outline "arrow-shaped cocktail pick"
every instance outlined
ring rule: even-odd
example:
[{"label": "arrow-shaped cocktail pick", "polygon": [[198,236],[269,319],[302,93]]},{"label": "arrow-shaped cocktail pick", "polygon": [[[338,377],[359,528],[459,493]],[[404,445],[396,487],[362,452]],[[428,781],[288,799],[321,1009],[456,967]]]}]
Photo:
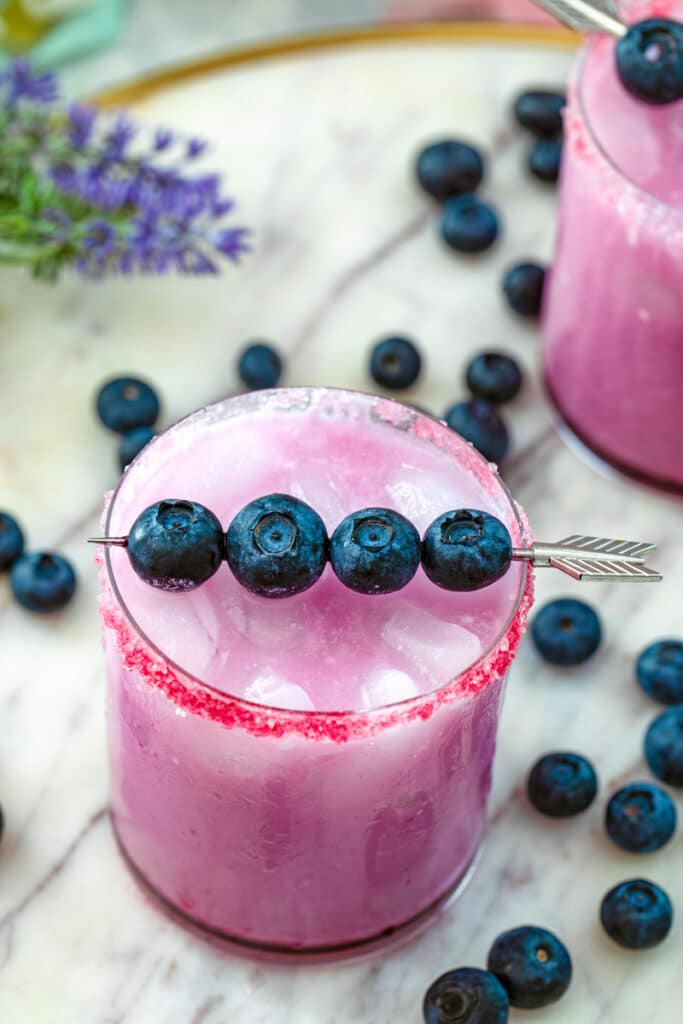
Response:
[{"label": "arrow-shaped cocktail pick", "polygon": [[626,32],[628,27],[622,20],[615,0],[534,0],[535,3],[558,20],[572,29],[579,32],[605,32],[621,38]]},{"label": "arrow-shaped cocktail pick", "polygon": [[[598,582],[658,582],[663,579],[662,574],[646,566],[644,555],[656,550],[654,544],[580,535],[572,535],[552,544],[538,542],[527,548],[513,548],[512,560],[530,562],[536,568],[554,568],[579,581]],[[127,546],[127,536],[88,538],[89,543],[122,547]]]},{"label": "arrow-shaped cocktail pick", "polygon": [[530,562],[535,568],[550,567],[555,568],[577,580],[592,582],[658,582],[662,580],[662,574],[646,566],[644,556],[656,549],[654,544],[580,535],[572,535],[554,544],[536,543],[530,548],[513,549],[513,560]]}]

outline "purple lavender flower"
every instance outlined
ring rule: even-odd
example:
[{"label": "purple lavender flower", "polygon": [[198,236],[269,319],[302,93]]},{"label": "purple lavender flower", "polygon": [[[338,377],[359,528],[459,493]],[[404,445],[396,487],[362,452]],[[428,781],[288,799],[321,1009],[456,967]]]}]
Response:
[{"label": "purple lavender flower", "polygon": [[172,132],[164,128],[159,127],[154,134],[153,149],[157,152],[162,152],[168,149],[174,142],[174,137]]},{"label": "purple lavender flower", "polygon": [[42,73],[33,72],[27,60],[17,60],[6,67],[0,74],[0,86],[9,87],[5,102],[7,106],[12,107],[16,105],[19,100],[31,100],[38,103],[47,104],[53,103],[58,98],[58,88],[55,76],[48,72]]},{"label": "purple lavender flower", "polygon": [[249,231],[244,228],[226,228],[216,232],[211,236],[211,240],[216,250],[234,262],[237,263],[242,255],[250,251],[248,239]]},{"label": "purple lavender flower", "polygon": [[200,156],[206,150],[207,144],[205,141],[197,138],[190,138],[187,143],[186,150],[186,155],[187,159],[192,160]]},{"label": "purple lavender flower", "polygon": [[74,149],[83,149],[91,139],[98,112],[94,109],[74,102],[68,109],[69,141]]},{"label": "purple lavender flower", "polygon": [[107,221],[101,218],[90,221],[86,226],[86,231],[83,240],[83,247],[89,252],[89,256],[101,259],[111,254],[116,246],[116,232],[113,226]]},{"label": "purple lavender flower", "polygon": [[105,137],[105,159],[114,160],[122,160],[128,145],[136,133],[136,129],[132,122],[124,115],[119,115],[111,129]]}]

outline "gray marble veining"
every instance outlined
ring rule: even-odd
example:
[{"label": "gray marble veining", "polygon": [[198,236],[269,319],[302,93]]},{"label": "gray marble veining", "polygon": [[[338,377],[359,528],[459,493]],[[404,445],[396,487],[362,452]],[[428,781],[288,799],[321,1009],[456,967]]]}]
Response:
[{"label": "gray marble veining", "polygon": [[[212,162],[227,172],[245,222],[255,227],[255,252],[242,268],[213,281],[112,281],[97,286],[71,278],[50,289],[5,270],[0,277],[1,318],[0,500],[26,523],[32,546],[61,546],[79,567],[81,586],[75,604],[56,619],[40,620],[19,610],[0,581],[0,795],[9,825],[0,849],[0,1019],[5,1024],[264,1024],[286,1019],[301,1024],[417,1024],[424,988],[442,970],[464,963],[483,964],[490,942],[503,928],[527,922],[546,924],[564,937],[574,955],[575,977],[566,999],[542,1013],[514,1013],[511,1020],[544,1024],[677,1024],[683,999],[680,923],[662,948],[637,958],[608,943],[596,921],[603,891],[622,878],[643,874],[663,884],[683,908],[681,837],[649,859],[619,854],[604,837],[601,818],[605,795],[620,782],[647,774],[640,750],[644,727],[657,711],[633,683],[633,656],[652,638],[681,631],[680,582],[683,572],[679,502],[604,473],[577,455],[558,435],[539,383],[537,331],[508,313],[498,290],[502,267],[523,256],[550,257],[554,224],[554,194],[527,180],[522,170],[526,143],[510,126],[509,102],[516,89],[532,81],[553,84],[564,80],[571,56],[563,51],[432,45],[373,47],[305,56],[215,75],[146,102],[141,115],[215,138]],[[462,374],[469,353],[494,344],[515,352],[528,372],[524,393],[508,410],[515,444],[504,476],[527,509],[537,535],[552,538],[577,530],[655,540],[668,577],[660,586],[582,588],[550,572],[537,574],[539,598],[579,592],[598,604],[605,624],[605,646],[586,669],[559,673],[542,664],[526,639],[512,672],[501,730],[488,832],[476,873],[464,894],[425,935],[392,954],[348,966],[284,969],[228,958],[168,921],[141,895],[117,854],[107,820],[102,661],[96,607],[97,580],[84,537],[97,527],[102,494],[116,481],[115,441],[93,420],[92,397],[103,377],[122,371],[140,372],[159,384],[166,423],[235,386],[234,353],[249,336],[272,336],[288,356],[287,382],[367,386],[366,353],[375,336],[398,329],[414,334],[427,357],[424,378],[408,396],[438,412],[463,393]],[[484,192],[500,207],[506,228],[499,246],[483,259],[460,259],[439,245],[435,210],[412,185],[410,158],[425,138],[452,131],[482,144],[492,158]],[[573,822],[551,823],[532,813],[522,794],[526,771],[537,755],[562,746],[591,756],[601,776],[600,800]]]}]

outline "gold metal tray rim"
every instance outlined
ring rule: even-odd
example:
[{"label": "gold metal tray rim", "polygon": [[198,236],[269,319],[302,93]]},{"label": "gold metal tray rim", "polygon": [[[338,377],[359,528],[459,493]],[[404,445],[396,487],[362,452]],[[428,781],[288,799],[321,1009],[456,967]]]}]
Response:
[{"label": "gold metal tray rim", "polygon": [[276,40],[225,49],[198,59],[164,68],[101,91],[93,95],[93,101],[103,109],[135,105],[166,89],[214,72],[264,61],[281,59],[295,55],[366,46],[449,43],[464,45],[500,44],[514,46],[535,46],[570,50],[576,48],[582,37],[561,27],[481,21],[410,23],[383,24],[289,36]]}]

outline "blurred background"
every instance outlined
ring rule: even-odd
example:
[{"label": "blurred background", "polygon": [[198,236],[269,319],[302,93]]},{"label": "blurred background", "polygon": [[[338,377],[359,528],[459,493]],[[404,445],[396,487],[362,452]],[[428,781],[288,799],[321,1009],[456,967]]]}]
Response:
[{"label": "blurred background", "polygon": [[169,64],[189,60],[215,50],[303,32],[391,20],[438,20],[461,17],[535,20],[543,17],[528,0],[4,0],[0,0],[0,39],[5,56],[28,55],[42,67],[60,67],[63,86],[70,95],[83,94]]}]

